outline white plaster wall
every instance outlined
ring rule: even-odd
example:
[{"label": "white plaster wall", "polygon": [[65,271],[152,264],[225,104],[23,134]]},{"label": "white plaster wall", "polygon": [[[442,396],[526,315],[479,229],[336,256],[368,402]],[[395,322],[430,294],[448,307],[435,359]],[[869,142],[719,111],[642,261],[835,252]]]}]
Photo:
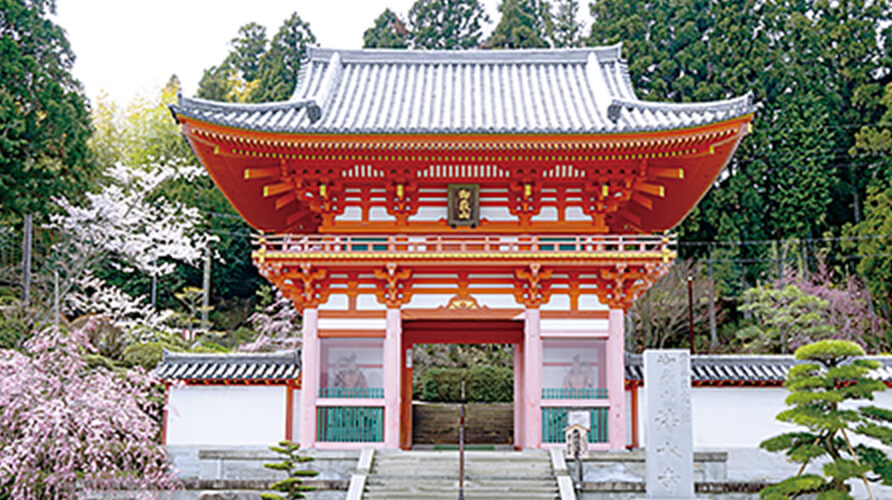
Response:
[{"label": "white plaster wall", "polygon": [[517,221],[516,217],[510,213],[508,207],[504,206],[480,206],[480,218],[483,219],[494,222],[499,221]]},{"label": "white plaster wall", "polygon": [[328,300],[324,304],[320,304],[318,308],[320,310],[347,310],[349,307],[349,299],[346,293],[337,293],[337,291],[333,291],[329,296]]},{"label": "white plaster wall", "polygon": [[362,293],[357,296],[356,306],[357,310],[386,310],[386,305],[380,303],[374,294]]},{"label": "white plaster wall", "polygon": [[588,311],[592,311],[609,310],[609,306],[601,303],[599,298],[593,293],[584,293],[579,295],[579,310]]},{"label": "white plaster wall", "polygon": [[337,330],[382,330],[386,329],[386,318],[320,318],[316,327],[320,330],[326,330],[330,329]]},{"label": "white plaster wall", "polygon": [[595,334],[605,334],[608,330],[608,319],[595,319],[591,318],[577,319],[564,319],[550,318],[548,319],[542,319],[540,328],[543,333],[548,332],[583,332]]},{"label": "white plaster wall", "polygon": [[166,445],[271,445],[285,438],[286,394],[284,386],[185,386],[170,388],[166,436]]},{"label": "white plaster wall", "polygon": [[530,220],[535,222],[552,221],[558,221],[558,212],[557,207],[553,206],[545,206],[541,208],[539,214],[531,217]]},{"label": "white plaster wall", "polygon": [[[763,440],[776,435],[794,430],[795,426],[781,422],[776,419],[777,414],[786,409],[785,399],[789,393],[783,387],[750,387],[725,386],[721,387],[692,387],[692,402],[693,436],[695,449],[750,449],[755,451]],[[638,390],[639,402],[639,416],[638,420],[640,445],[646,445],[645,424],[647,413],[645,387]],[[875,401],[867,403],[886,408],[892,408],[892,389],[877,394]],[[632,425],[630,420],[631,408],[630,391],[626,391],[628,426]],[[857,441],[859,437],[852,436]]]},{"label": "white plaster wall", "polygon": [[694,436],[694,449],[719,448],[758,448],[760,441],[781,433],[794,430],[795,426],[778,421],[775,416],[786,407],[784,401],[788,394],[787,390],[781,387],[746,387],[727,386],[723,387],[693,387],[692,392],[692,400]]}]

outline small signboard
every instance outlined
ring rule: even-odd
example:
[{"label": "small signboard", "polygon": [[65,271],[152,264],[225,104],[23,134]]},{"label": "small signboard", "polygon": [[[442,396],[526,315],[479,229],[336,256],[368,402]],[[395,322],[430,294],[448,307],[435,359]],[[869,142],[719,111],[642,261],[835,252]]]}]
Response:
[{"label": "small signboard", "polygon": [[565,453],[568,458],[579,458],[587,456],[588,450],[588,430],[578,425],[574,424],[565,429]]},{"label": "small signboard", "polygon": [[479,184],[448,184],[448,202],[449,214],[448,222],[451,227],[464,226],[476,227],[479,223],[480,218],[479,207]]},{"label": "small signboard", "polygon": [[591,413],[587,409],[582,411],[568,411],[567,415],[568,423],[568,427],[575,425],[577,425],[583,428],[588,432],[591,428],[591,424],[590,419]]}]

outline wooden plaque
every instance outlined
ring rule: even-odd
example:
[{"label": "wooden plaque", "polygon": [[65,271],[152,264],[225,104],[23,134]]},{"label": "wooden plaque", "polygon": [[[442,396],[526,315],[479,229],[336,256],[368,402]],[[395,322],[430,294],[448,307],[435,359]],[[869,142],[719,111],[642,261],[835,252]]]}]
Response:
[{"label": "wooden plaque", "polygon": [[479,223],[480,216],[479,209],[479,184],[449,184],[448,189],[448,197],[449,225],[453,227],[464,226],[476,227]]}]

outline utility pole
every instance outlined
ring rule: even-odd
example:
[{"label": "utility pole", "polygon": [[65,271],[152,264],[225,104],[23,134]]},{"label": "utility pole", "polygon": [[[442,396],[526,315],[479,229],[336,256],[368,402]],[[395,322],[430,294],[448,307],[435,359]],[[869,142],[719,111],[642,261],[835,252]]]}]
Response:
[{"label": "utility pole", "polygon": [[59,331],[60,315],[60,309],[59,286],[59,275],[58,270],[54,270],[54,325],[56,330]]},{"label": "utility pole", "polygon": [[157,275],[158,271],[157,262],[157,255],[155,255],[153,259],[152,279],[151,290],[151,304],[153,311],[156,309],[157,297]]},{"label": "utility pole", "polygon": [[23,249],[22,262],[23,273],[22,282],[22,304],[25,309],[29,308],[30,299],[31,277],[31,263],[32,241],[32,224],[33,218],[31,213],[25,215],[24,222],[22,251]]},{"label": "utility pole", "polygon": [[202,308],[201,315],[201,328],[206,331],[209,329],[208,313],[210,305],[211,270],[211,251],[210,244],[208,244],[204,265],[203,286]]},{"label": "utility pole", "polygon": [[464,463],[465,419],[465,374],[462,372],[461,383],[461,401],[460,412],[459,435],[459,487],[458,500],[464,500]]},{"label": "utility pole", "polygon": [[694,345],[694,334],[693,311],[693,278],[690,274],[688,277],[688,294],[689,324],[689,335],[690,353],[694,354],[695,350]]},{"label": "utility pole", "polygon": [[710,332],[710,337],[711,345],[715,346],[718,344],[715,299],[714,261],[714,252],[711,248],[708,263],[709,295],[709,310]]}]

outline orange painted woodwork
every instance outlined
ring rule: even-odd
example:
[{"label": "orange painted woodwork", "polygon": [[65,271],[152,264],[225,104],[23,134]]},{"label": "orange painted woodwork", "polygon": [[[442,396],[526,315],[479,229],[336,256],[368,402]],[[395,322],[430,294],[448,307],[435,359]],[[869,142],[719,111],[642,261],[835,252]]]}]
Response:
[{"label": "orange painted woodwork", "polygon": [[[504,233],[526,230],[538,233],[564,232],[630,234],[666,231],[679,223],[711,186],[748,129],[752,115],[694,128],[624,134],[560,135],[315,135],[262,132],[212,124],[180,116],[182,131],[220,189],[248,223],[258,230],[275,233]],[[420,206],[446,206],[444,196],[430,190],[445,190],[448,183],[476,181],[485,189],[481,194],[481,207],[504,207],[518,219],[514,221],[490,221],[485,216],[478,227],[450,228],[445,218],[438,221],[414,220]],[[372,207],[382,207],[394,220],[382,221],[369,220]],[[546,206],[558,211],[558,222],[535,219]],[[343,220],[339,218],[349,206],[362,211],[362,220]],[[588,220],[567,220],[569,209],[586,214]]]}]

